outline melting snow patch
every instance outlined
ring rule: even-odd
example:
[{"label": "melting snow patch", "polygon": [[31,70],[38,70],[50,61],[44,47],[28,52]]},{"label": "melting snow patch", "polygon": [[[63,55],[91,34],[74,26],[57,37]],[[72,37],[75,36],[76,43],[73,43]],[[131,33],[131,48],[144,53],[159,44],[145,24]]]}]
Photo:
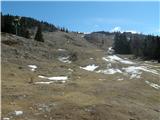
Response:
[{"label": "melting snow patch", "polygon": [[62,81],[61,80],[63,81],[68,79],[68,77],[66,76],[61,76],[57,77],[49,77],[46,79],[58,81],[58,80]]},{"label": "melting snow patch", "polygon": [[67,51],[64,49],[58,49],[58,51]]},{"label": "melting snow patch", "polygon": [[69,61],[69,56],[65,57],[59,57],[58,60],[65,63],[71,63],[70,59]]},{"label": "melting snow patch", "polygon": [[115,55],[111,56],[108,56],[108,58],[112,61],[119,61],[123,60],[119,57]]},{"label": "melting snow patch", "polygon": [[17,116],[24,114],[23,113],[23,111],[16,111],[13,113]]},{"label": "melting snow patch", "polygon": [[119,78],[118,81],[120,81],[125,80],[123,78]]},{"label": "melting snow patch", "polygon": [[138,74],[132,74],[130,78],[130,79],[137,78],[137,79],[141,78],[141,74],[140,76],[141,73],[136,73]]},{"label": "melting snow patch", "polygon": [[107,52],[109,53],[107,54],[113,54],[114,52],[113,48],[111,47],[109,47]]},{"label": "melting snow patch", "polygon": [[68,70],[72,72],[73,72],[73,69],[69,68]]},{"label": "melting snow patch", "polygon": [[35,82],[35,84],[50,84],[54,82],[52,81],[48,81],[50,82]]},{"label": "melting snow patch", "polygon": [[107,59],[108,58],[103,57],[102,56],[102,60],[104,60],[108,62],[110,61]]},{"label": "melting snow patch", "polygon": [[40,78],[44,78],[45,79],[46,78],[47,80],[47,77],[41,75],[37,76]]},{"label": "melting snow patch", "polygon": [[89,65],[85,67],[79,67],[82,69],[89,71],[93,71],[100,66],[96,66],[95,64],[91,64],[93,65]]},{"label": "melting snow patch", "polygon": [[[41,78],[55,81],[60,81],[64,83],[65,83],[65,81],[69,78],[67,76],[63,76],[53,77],[48,77],[40,75],[37,77]],[[50,84],[49,82],[48,84]],[[46,84],[47,84],[47,83],[46,82]]]},{"label": "melting snow patch", "polygon": [[143,73],[138,70],[140,70],[139,67],[131,66],[129,67],[125,68],[121,68],[126,71],[124,72],[126,72],[130,75],[131,75],[130,79],[136,78],[140,78],[140,75]]},{"label": "melting snow patch", "polygon": [[148,68],[144,66],[140,66],[142,67],[139,67],[139,69],[145,71],[145,72],[149,72],[153,74],[160,75],[156,70],[150,69],[146,69]]},{"label": "melting snow patch", "polygon": [[27,66],[31,68],[31,71],[36,71],[34,70],[38,67],[35,65],[29,65]]},{"label": "melting snow patch", "polygon": [[102,59],[108,62],[114,62],[112,63],[119,62],[120,62],[124,64],[136,64],[130,61],[126,60],[125,60],[115,55],[113,55],[111,56],[103,57]]},{"label": "melting snow patch", "polygon": [[113,67],[112,66],[112,64],[110,62],[107,66],[107,68]]},{"label": "melting snow patch", "polygon": [[3,120],[10,120],[10,118],[3,118]]},{"label": "melting snow patch", "polygon": [[105,79],[98,79],[101,81],[107,80]]},{"label": "melting snow patch", "polygon": [[109,68],[111,69],[101,70],[95,72],[98,73],[109,74],[122,73],[122,71],[118,69],[117,69]]},{"label": "melting snow patch", "polygon": [[156,89],[160,89],[160,86],[158,84],[152,83],[148,81],[145,81],[147,84]]},{"label": "melting snow patch", "polygon": [[143,66],[137,66],[139,67],[134,66],[130,66],[126,68],[121,68],[124,70],[129,74],[131,74],[131,79],[137,77],[135,78],[140,78],[140,74],[143,73],[139,71],[141,70],[142,71],[149,72],[153,74],[159,75],[159,74],[156,70],[150,69],[150,71],[147,67]]}]

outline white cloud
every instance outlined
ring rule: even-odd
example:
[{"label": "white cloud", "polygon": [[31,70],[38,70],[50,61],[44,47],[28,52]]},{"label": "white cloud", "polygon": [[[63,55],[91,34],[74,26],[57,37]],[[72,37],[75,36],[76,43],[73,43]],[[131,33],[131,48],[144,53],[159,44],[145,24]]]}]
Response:
[{"label": "white cloud", "polygon": [[122,32],[121,27],[117,26],[119,27],[115,27],[110,31],[113,32],[121,32],[121,30]]},{"label": "white cloud", "polygon": [[130,32],[134,34],[139,33],[141,33],[134,30],[128,30],[124,32]]},{"label": "white cloud", "polygon": [[120,33],[126,32],[130,32],[134,34],[139,33],[141,33],[134,30],[124,30],[120,27],[118,26],[116,27],[115,27],[109,31],[114,32],[122,32]]}]

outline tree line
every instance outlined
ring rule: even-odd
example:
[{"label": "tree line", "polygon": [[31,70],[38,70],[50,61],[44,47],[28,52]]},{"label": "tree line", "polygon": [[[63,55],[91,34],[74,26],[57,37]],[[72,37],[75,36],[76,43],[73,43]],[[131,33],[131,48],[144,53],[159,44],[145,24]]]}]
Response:
[{"label": "tree line", "polygon": [[57,30],[57,28],[53,25],[46,22],[37,20],[29,17],[24,17],[9,15],[10,14],[4,15],[1,13],[1,31],[4,32],[15,34],[18,34],[16,35],[24,37],[29,38],[29,29],[33,29],[34,30],[37,26],[41,25],[42,32],[43,31],[47,31],[52,32]]},{"label": "tree line", "polygon": [[113,47],[115,51],[115,53],[122,54],[133,54],[137,57],[140,57],[146,59],[153,59],[158,60],[159,63],[160,61],[160,37],[158,36],[150,35],[134,34],[129,34],[124,32],[124,33],[117,32],[115,35],[114,40],[114,45]]},{"label": "tree line", "polygon": [[68,33],[70,31],[66,28],[62,27],[57,27],[52,24],[48,23],[49,22],[40,21],[30,17],[24,17],[16,16],[8,14],[7,15],[3,15],[1,11],[1,31],[3,32],[15,34],[19,36],[26,37],[24,38],[29,38],[35,33],[33,32],[37,27],[37,31],[34,39],[41,42],[44,42],[43,35],[42,36],[42,31],[45,32],[53,32],[58,30],[64,32]]}]

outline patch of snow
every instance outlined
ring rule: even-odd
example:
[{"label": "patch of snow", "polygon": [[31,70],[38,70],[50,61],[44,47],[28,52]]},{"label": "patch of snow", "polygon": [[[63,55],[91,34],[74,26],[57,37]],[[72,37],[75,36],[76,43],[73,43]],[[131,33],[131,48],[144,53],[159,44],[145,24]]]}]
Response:
[{"label": "patch of snow", "polygon": [[142,66],[137,67],[135,68],[143,71],[148,72],[158,75],[160,74],[155,70],[151,69],[146,68],[148,67]]},{"label": "patch of snow", "polygon": [[124,60],[123,60],[119,62],[122,62],[120,63],[129,64],[136,64],[130,61]]},{"label": "patch of snow", "polygon": [[134,73],[137,74],[139,71],[139,67],[131,66],[130,66],[126,68],[121,68],[124,70],[128,73],[132,73],[130,74]]},{"label": "patch of snow", "polygon": [[105,79],[98,79],[101,81],[107,80]]},{"label": "patch of snow", "polygon": [[66,76],[62,76],[52,77],[48,77],[40,75],[38,77],[50,80],[57,81],[64,81],[68,79],[68,77]]},{"label": "patch of snow", "polygon": [[47,77],[40,75],[37,77],[42,78],[46,78],[47,80]]},{"label": "patch of snow", "polygon": [[148,82],[150,81],[145,81],[147,84],[156,89],[160,89],[160,85],[154,83]]},{"label": "patch of snow", "polygon": [[112,50],[112,47],[109,47],[108,50]]},{"label": "patch of snow", "polygon": [[157,71],[152,69],[148,69],[147,67],[143,66],[137,66],[139,67],[134,66],[130,66],[126,68],[121,68],[124,70],[129,74],[131,75],[131,78],[129,79],[136,78],[140,78],[140,74],[141,76],[142,72],[139,71],[142,71],[149,72],[153,74],[159,75],[159,73]]},{"label": "patch of snow", "polygon": [[104,60],[108,62],[110,61],[107,59],[108,58],[103,57],[102,56],[102,60]]},{"label": "patch of snow", "polygon": [[52,81],[48,81],[50,82],[35,82],[35,84],[50,84],[54,82]]},{"label": "patch of snow", "polygon": [[82,69],[89,71],[93,71],[100,66],[96,66],[95,64],[91,64],[93,65],[89,65],[85,67],[79,67]]},{"label": "patch of snow", "polygon": [[108,62],[117,63],[115,62],[120,62],[124,64],[134,64],[136,63],[126,60],[125,60],[115,55],[110,56],[112,55],[106,57],[102,57],[102,60],[104,60]]},{"label": "patch of snow", "polygon": [[92,60],[95,58],[90,58]]},{"label": "patch of snow", "polygon": [[160,66],[158,66],[147,64],[142,64],[144,65],[151,68],[154,67],[156,68],[157,66],[159,69]]},{"label": "patch of snow", "polygon": [[111,68],[112,66],[112,64],[110,62],[108,65],[107,63],[107,68]]},{"label": "patch of snow", "polygon": [[114,60],[119,61],[123,60],[119,57],[115,55],[111,56],[108,56],[108,58],[112,61],[116,61]]},{"label": "patch of snow", "polygon": [[152,69],[148,69],[144,66],[143,65],[140,69],[146,72],[149,72],[153,74],[160,75],[157,71]]},{"label": "patch of snow", "polygon": [[61,81],[67,80],[69,78],[66,76],[60,76],[56,77],[49,77],[46,79],[50,80]]},{"label": "patch of snow", "polygon": [[143,61],[146,63],[152,63],[149,61]]},{"label": "patch of snow", "polygon": [[111,55],[112,54],[114,53],[114,49],[111,47],[109,47],[107,53]]},{"label": "patch of snow", "polygon": [[36,71],[34,70],[38,67],[35,65],[29,65],[27,66],[31,68],[31,71]]},{"label": "patch of snow", "polygon": [[109,69],[103,70],[99,70],[95,72],[98,73],[109,74],[122,73],[122,71],[118,69],[115,69],[111,68]]},{"label": "patch of snow", "polygon": [[67,51],[64,49],[58,49],[58,51]]},{"label": "patch of snow", "polygon": [[60,82],[64,83],[67,81],[64,80]]},{"label": "patch of snow", "polygon": [[119,62],[126,64],[136,64],[130,61],[125,60],[115,55],[113,55],[111,56],[106,57],[109,58],[109,61],[114,62],[118,61]]},{"label": "patch of snow", "polygon": [[69,68],[68,70],[72,72],[73,72],[73,69]]},{"label": "patch of snow", "polygon": [[58,60],[64,63],[71,63],[70,59],[69,61],[69,56],[65,57],[59,57]]},{"label": "patch of snow", "polygon": [[3,118],[3,120],[10,120],[10,118]]},{"label": "patch of snow", "polygon": [[123,78],[119,78],[118,81],[120,81],[125,80]]},{"label": "patch of snow", "polygon": [[17,116],[24,114],[23,113],[23,111],[16,111],[13,113]]},{"label": "patch of snow", "polygon": [[137,78],[137,79],[141,78],[140,72],[139,74],[132,74],[130,78],[130,79]]},{"label": "patch of snow", "polygon": [[143,73],[139,71],[141,70],[137,67],[133,66],[128,66],[130,67],[125,68],[121,68],[126,71],[125,72],[129,74],[130,76],[131,74],[130,79],[136,78],[140,78],[140,75]]}]

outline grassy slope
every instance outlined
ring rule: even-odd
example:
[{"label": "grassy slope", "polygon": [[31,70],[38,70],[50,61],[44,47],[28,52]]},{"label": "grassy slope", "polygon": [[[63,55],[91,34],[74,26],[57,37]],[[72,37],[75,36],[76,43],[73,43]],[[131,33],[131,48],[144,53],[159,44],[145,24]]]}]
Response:
[{"label": "grassy slope", "polygon": [[[144,73],[142,78],[139,80],[131,80],[127,77],[122,76],[121,74],[107,75],[83,70],[78,67],[83,66],[93,63],[105,68],[106,64],[101,58],[105,56],[105,52],[97,48],[83,39],[80,35],[72,33],[55,32],[53,33],[44,33],[45,43],[39,43],[31,39],[27,39],[9,34],[2,33],[2,42],[5,40],[13,40],[17,44],[8,45],[2,44],[2,117],[12,117],[13,120],[59,120],[130,120],[152,120],[150,119],[159,120],[159,107],[160,100],[159,91],[152,88],[144,83],[145,79],[158,82],[159,77]],[[65,84],[55,83],[48,85],[42,85],[28,84],[32,76],[34,82],[43,80],[37,77],[38,75],[55,76],[68,75],[69,79]],[[78,56],[78,60],[69,64],[59,62],[57,57],[67,55],[71,52],[76,52]],[[29,64],[34,64],[39,67],[34,73],[26,66]],[[24,114],[20,116],[15,116],[11,113],[15,110],[20,110],[24,111]],[[125,77],[123,81],[117,81],[117,78]],[[57,49],[66,49],[66,52],[61,52]],[[69,71],[69,68],[73,69],[73,72]],[[92,60],[88,58],[95,58]]]}]

